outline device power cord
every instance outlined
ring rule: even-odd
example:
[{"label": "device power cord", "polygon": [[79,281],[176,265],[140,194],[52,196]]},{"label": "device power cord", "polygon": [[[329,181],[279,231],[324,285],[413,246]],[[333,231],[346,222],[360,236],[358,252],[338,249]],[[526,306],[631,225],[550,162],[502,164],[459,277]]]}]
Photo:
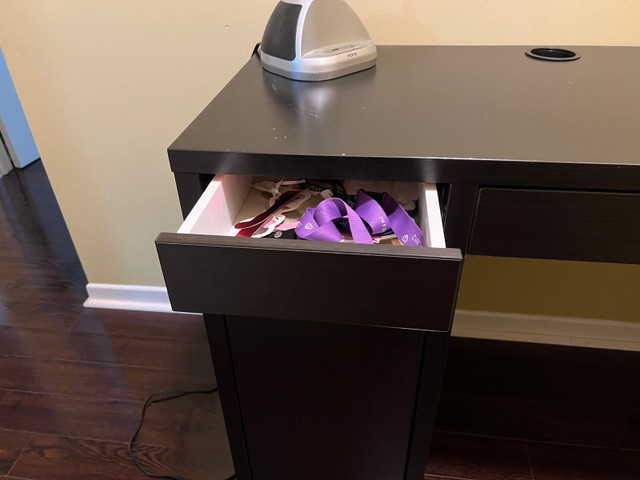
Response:
[{"label": "device power cord", "polygon": [[[208,389],[185,391],[187,390],[165,391],[158,391],[148,396],[144,403],[137,428],[128,445],[128,453],[136,467],[145,475],[150,478],[176,480],[187,480],[182,477],[171,475],[152,474],[142,465],[134,455],[133,448],[136,439],[139,434],[143,424],[147,408],[154,403],[159,403],[194,394],[208,394],[218,392],[218,386]],[[233,480],[237,478],[235,472],[233,475],[224,480]]]},{"label": "device power cord", "polygon": [[254,47],[253,51],[252,52],[251,57],[258,55],[259,58],[260,56],[260,50],[261,42],[258,42]]}]

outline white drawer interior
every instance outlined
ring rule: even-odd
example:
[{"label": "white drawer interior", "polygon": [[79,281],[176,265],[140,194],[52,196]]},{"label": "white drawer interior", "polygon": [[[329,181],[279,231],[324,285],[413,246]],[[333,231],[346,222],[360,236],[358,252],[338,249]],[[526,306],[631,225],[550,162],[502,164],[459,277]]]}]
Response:
[{"label": "white drawer interior", "polygon": [[[238,230],[234,228],[234,224],[253,217],[265,210],[264,198],[259,192],[251,188],[254,178],[250,176],[230,175],[216,175],[213,179],[179,229],[177,233],[235,236]],[[427,183],[414,183],[417,191],[419,217],[417,221],[425,236],[426,246],[433,248],[446,248],[437,190],[435,184]]]}]

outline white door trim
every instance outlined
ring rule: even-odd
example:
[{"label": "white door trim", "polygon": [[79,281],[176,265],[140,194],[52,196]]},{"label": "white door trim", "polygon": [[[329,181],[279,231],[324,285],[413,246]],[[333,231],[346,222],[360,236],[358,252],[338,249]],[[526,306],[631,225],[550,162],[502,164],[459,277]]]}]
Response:
[{"label": "white door trim", "polygon": [[[12,170],[13,166],[11,160],[4,144],[2,132],[0,128],[0,177],[6,174]],[[1,118],[0,121],[1,124]]]},{"label": "white door trim", "polygon": [[[452,331],[453,336],[472,338],[515,341],[635,351],[640,351],[640,323],[595,319],[591,319],[510,313],[457,310]],[[83,305],[88,308],[96,308],[166,312],[172,312],[166,288],[130,285],[95,284],[89,283],[87,287],[89,297]]]}]

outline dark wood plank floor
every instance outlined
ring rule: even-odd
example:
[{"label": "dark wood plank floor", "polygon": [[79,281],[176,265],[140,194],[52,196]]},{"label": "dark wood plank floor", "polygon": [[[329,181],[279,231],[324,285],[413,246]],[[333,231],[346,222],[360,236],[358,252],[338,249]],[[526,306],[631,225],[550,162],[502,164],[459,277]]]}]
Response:
[{"label": "dark wood plank floor", "polygon": [[[157,390],[206,388],[215,384],[202,321],[198,316],[83,309],[86,281],[40,162],[0,178],[0,478],[38,480],[143,479],[126,454],[127,443],[136,427],[144,398]],[[640,356],[634,353],[453,338],[431,455],[425,479],[640,480]],[[233,473],[218,396],[200,394],[151,406],[139,439],[137,454],[146,467],[156,473],[170,473],[192,480],[220,480]]]}]

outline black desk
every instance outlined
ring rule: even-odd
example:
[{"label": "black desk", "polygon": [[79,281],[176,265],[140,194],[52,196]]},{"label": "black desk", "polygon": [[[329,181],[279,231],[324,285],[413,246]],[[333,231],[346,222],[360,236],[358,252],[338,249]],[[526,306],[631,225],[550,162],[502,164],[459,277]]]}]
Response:
[{"label": "black desk", "polygon": [[[229,238],[215,235],[161,233],[156,242],[173,308],[205,314],[234,461],[240,480],[351,478],[419,479],[424,471],[464,253],[640,264],[640,47],[580,47],[581,59],[569,62],[542,61],[525,57],[526,47],[380,47],[376,68],[323,83],[294,82],[262,71],[258,58],[252,58],[168,150],[184,215],[189,214],[214,174],[322,178],[379,179],[437,183],[441,189],[447,248],[406,249],[278,240]],[[281,308],[268,300],[282,291],[267,272],[278,271],[278,265],[293,265],[332,280],[330,287],[319,286],[319,298],[336,288],[352,292],[328,309]],[[402,287],[390,288],[371,281],[381,270]],[[309,293],[301,281],[287,285],[288,299]],[[358,272],[356,279],[344,272]]]}]

